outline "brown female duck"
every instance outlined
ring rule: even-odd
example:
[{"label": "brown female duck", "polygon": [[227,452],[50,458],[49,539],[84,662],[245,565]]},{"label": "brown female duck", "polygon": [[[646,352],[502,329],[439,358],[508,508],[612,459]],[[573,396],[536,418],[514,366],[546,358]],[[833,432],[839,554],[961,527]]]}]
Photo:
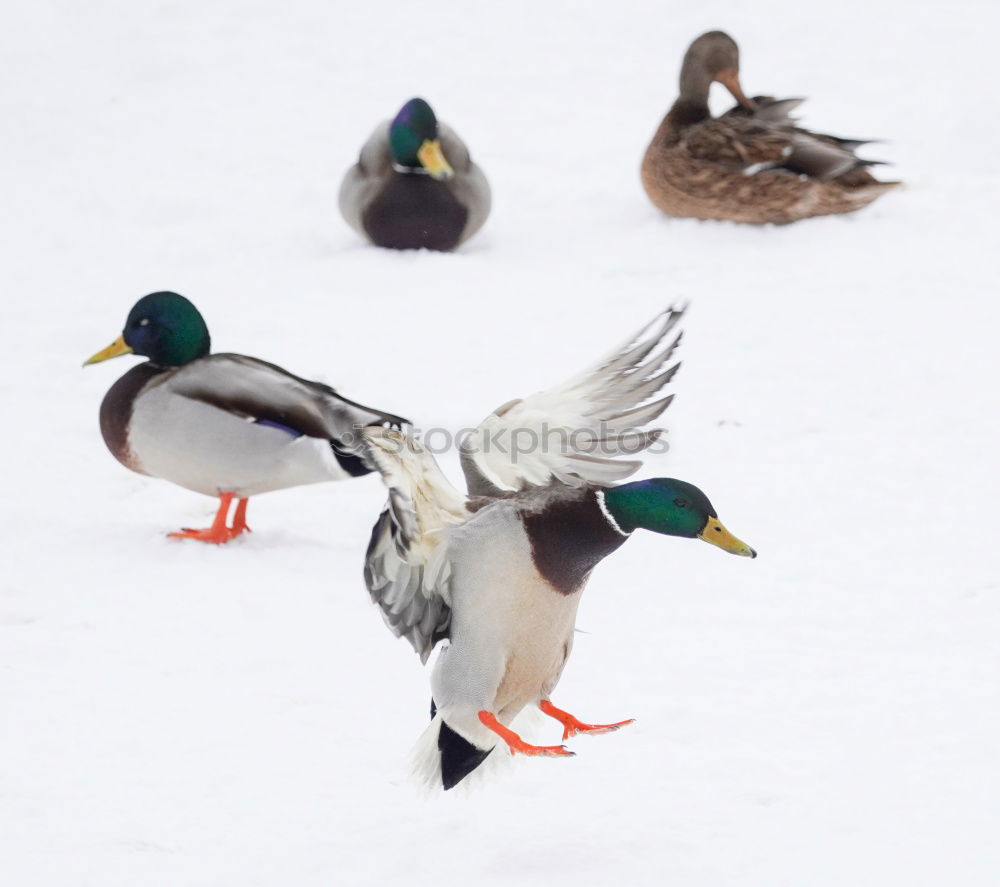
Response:
[{"label": "brown female duck", "polygon": [[[667,215],[755,223],[786,223],[813,216],[850,212],[862,208],[899,183],[878,181],[866,168],[878,162],[859,159],[854,151],[866,141],[817,134],[796,126],[787,114],[801,103],[801,99],[746,98],[739,83],[739,50],[734,40],[722,31],[711,31],[694,40],[685,55],[680,76],[680,94],[656,132],[644,156],[641,169],[642,183],[651,201]],[[712,118],[707,103],[712,82],[722,83],[739,103],[719,118]]]}]

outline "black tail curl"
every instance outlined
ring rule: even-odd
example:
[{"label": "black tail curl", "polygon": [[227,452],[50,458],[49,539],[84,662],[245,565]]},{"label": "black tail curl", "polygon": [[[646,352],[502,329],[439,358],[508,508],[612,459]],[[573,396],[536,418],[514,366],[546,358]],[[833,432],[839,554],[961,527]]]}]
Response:
[{"label": "black tail curl", "polygon": [[[442,720],[437,743],[441,758],[442,785],[444,790],[450,790],[483,763],[493,749],[481,750],[454,731]],[[432,698],[431,705],[431,719],[438,713],[436,706]]]}]

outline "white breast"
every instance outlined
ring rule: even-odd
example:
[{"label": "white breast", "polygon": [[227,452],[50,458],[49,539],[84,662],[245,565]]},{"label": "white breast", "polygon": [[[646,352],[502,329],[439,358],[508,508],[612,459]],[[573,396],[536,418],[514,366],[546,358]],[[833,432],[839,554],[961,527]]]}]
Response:
[{"label": "white breast", "polygon": [[491,710],[507,723],[524,707],[548,695],[557,683],[572,646],[574,627],[580,594],[562,595],[539,575],[531,557],[530,544],[512,506],[498,503],[479,513],[456,533],[449,545],[453,560],[451,647],[440,655],[432,682],[435,701],[445,713],[447,723],[464,732],[479,732],[470,717],[480,709]]}]

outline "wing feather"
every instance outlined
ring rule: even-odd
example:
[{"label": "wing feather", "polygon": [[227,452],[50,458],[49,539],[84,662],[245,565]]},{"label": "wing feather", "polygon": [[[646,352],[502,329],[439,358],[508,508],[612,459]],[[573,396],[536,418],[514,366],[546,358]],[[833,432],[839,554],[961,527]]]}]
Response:
[{"label": "wing feather", "polygon": [[173,393],[253,421],[277,424],[296,434],[329,440],[342,452],[365,457],[366,451],[356,432],[363,426],[388,424],[398,426],[409,423],[404,418],[366,407],[344,397],[327,385],[301,378],[271,363],[239,354],[220,353],[207,356],[182,367],[169,378]]},{"label": "wing feather", "polygon": [[363,433],[371,458],[389,489],[388,501],[373,529],[365,561],[365,582],[373,600],[380,608],[387,625],[397,637],[405,637],[425,663],[437,641],[447,637],[451,619],[450,564],[448,556],[449,528],[463,524],[470,515],[463,496],[449,483],[434,460],[417,441],[398,431],[382,428],[366,428]]},{"label": "wing feather", "polygon": [[471,495],[493,495],[546,485],[556,482],[572,486],[613,483],[635,472],[642,463],[638,460],[619,461],[621,455],[635,455],[648,447],[660,436],[660,432],[641,432],[641,428],[661,415],[672,401],[672,395],[647,403],[671,381],[680,364],[669,364],[682,337],[674,332],[684,313],[684,308],[667,309],[595,364],[560,385],[499,407],[461,442],[462,465]]}]

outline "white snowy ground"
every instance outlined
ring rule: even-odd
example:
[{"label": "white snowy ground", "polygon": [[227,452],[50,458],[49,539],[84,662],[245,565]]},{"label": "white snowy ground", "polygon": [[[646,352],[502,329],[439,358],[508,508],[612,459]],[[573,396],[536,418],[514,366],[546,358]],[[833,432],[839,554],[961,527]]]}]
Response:
[{"label": "white snowy ground", "polygon": [[[0,577],[0,883],[14,887],[228,887],[396,884],[554,885],[995,885],[1000,875],[1000,782],[997,373],[996,216],[995,5],[990,3],[629,3],[63,2],[8,6],[0,36],[3,160],[3,561]],[[162,287],[187,293],[207,316],[217,348],[261,356],[428,426],[459,427],[588,363],[671,301],[692,300],[677,400],[666,417],[673,449],[643,470],[690,479],[705,488],[730,528],[760,550],[754,563],[690,541],[638,536],[596,571],[581,607],[577,647],[555,699],[584,718],[639,720],[616,735],[574,740],[574,760],[518,760],[480,791],[423,797],[407,782],[406,754],[427,720],[428,670],[384,629],[361,584],[361,556],[384,493],[378,479],[286,491],[251,502],[253,535],[223,549],[166,540],[166,530],[209,520],[214,502],[122,469],[104,449],[95,421],[101,395],[132,359],[81,370],[81,360],[116,337],[135,298]],[[842,135],[887,137],[868,154],[892,160],[909,186],[860,214],[775,229],[665,220],[647,204],[636,174],[642,149],[674,94],[679,60],[689,40],[709,27],[725,27],[741,42],[747,91],[809,97],[804,122]],[[469,143],[494,186],[495,210],[483,232],[456,255],[396,254],[362,245],[336,212],[338,180],[372,127],[413,94],[425,95]],[[555,723],[528,724],[529,740],[556,741]]]}]

